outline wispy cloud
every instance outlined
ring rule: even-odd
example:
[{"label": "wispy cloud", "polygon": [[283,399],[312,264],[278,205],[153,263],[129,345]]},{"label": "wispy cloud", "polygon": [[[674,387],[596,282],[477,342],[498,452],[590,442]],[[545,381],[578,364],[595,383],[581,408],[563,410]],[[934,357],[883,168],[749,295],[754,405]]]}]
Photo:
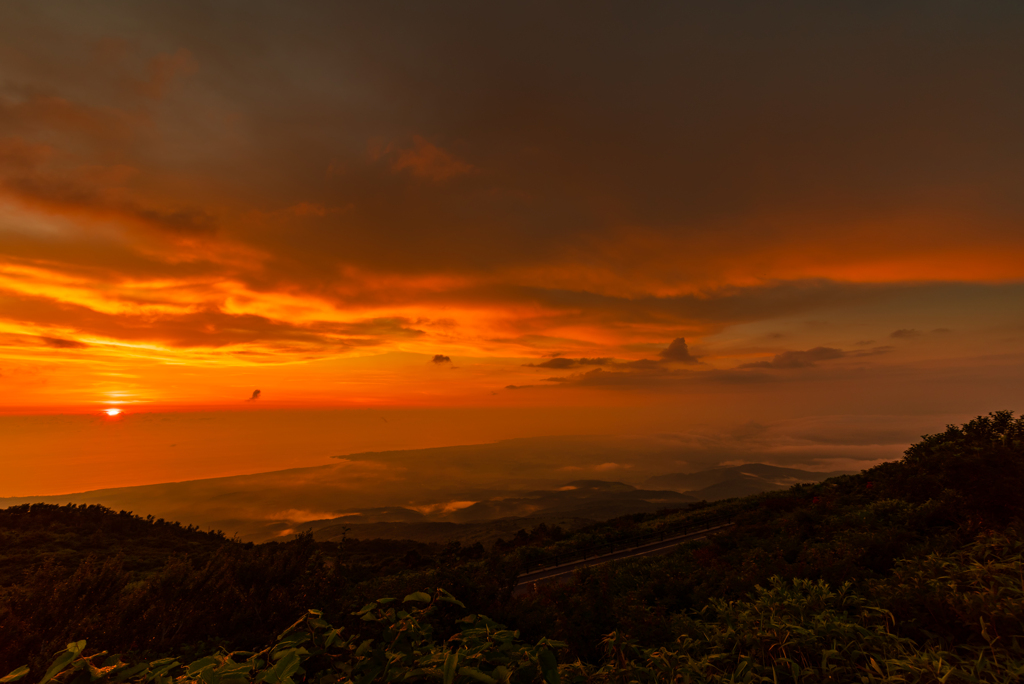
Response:
[{"label": "wispy cloud", "polygon": [[844,358],[849,353],[842,350],[828,347],[818,347],[804,351],[788,351],[777,354],[769,361],[754,362],[743,364],[741,368],[765,368],[786,370],[812,367],[823,361],[827,361]]}]

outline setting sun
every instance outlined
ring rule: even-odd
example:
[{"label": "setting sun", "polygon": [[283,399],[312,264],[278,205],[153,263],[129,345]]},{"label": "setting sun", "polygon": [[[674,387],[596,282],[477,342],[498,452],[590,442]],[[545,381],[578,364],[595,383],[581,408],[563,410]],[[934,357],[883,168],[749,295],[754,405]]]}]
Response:
[{"label": "setting sun", "polygon": [[118,408],[109,408],[104,410],[104,412],[107,416],[114,417],[120,415],[122,412],[122,410]]}]

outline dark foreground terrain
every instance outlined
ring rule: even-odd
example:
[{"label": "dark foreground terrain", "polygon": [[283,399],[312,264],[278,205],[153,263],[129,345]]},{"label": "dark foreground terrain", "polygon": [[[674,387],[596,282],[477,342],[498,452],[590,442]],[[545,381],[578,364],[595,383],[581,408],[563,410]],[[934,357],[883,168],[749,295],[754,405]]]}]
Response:
[{"label": "dark foreground terrain", "polygon": [[[207,532],[91,506],[27,505],[0,511],[0,673],[14,671],[0,682],[203,682],[209,684],[372,681],[507,682],[806,681],[1017,682],[1024,674],[1024,422],[1003,411],[922,439],[902,458],[861,473],[737,499],[626,516],[569,533],[553,525],[522,529],[490,545],[346,539],[318,541],[308,533],[286,543],[244,544]],[[591,549],[728,518],[735,525],[719,534],[680,546],[672,553],[633,558],[578,571],[570,581],[514,596],[518,574]]]}]

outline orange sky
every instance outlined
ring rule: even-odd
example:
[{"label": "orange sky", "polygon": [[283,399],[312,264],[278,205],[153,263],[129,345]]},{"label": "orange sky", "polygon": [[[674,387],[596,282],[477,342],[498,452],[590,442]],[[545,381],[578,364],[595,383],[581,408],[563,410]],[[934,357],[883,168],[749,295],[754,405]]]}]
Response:
[{"label": "orange sky", "polygon": [[[123,3],[101,11],[71,3],[10,2],[0,15],[0,414],[94,413],[110,405],[136,411],[399,409],[493,409],[493,433],[451,430],[406,446],[509,436],[561,432],[557,425],[501,419],[502,410],[625,411],[619,431],[672,431],[696,423],[896,412],[948,416],[1020,408],[1024,295],[1024,11],[1019,4],[922,3],[899,6],[701,7],[458,3],[282,6],[223,3]],[[561,431],[598,430],[597,419],[567,422]],[[899,406],[876,410],[884,396],[900,396]]]}]

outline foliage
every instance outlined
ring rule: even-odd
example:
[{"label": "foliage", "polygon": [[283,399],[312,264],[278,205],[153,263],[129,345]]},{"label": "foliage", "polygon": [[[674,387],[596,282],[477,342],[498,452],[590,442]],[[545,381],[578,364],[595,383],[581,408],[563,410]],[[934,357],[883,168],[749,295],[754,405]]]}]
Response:
[{"label": "foliage", "polygon": [[79,565],[87,556],[124,554],[126,569],[143,573],[158,570],[170,556],[188,555],[194,558],[206,559],[218,549],[230,543],[221,532],[205,532],[196,527],[149,517],[145,518],[123,511],[116,513],[100,505],[58,505],[37,503],[15,506],[0,510],[0,587],[16,584],[45,558],[52,558],[55,564],[68,568]]},{"label": "foliage", "polygon": [[[446,684],[464,682],[526,684],[533,682],[560,683],[554,650],[565,645],[542,638],[534,647],[523,643],[518,634],[482,615],[469,615],[461,619],[462,628],[441,644],[436,640],[430,618],[446,604],[465,609],[465,605],[440,588],[433,595],[420,591],[406,596],[400,605],[387,598],[372,602],[354,614],[373,628],[373,638],[344,637],[343,630],[326,623],[321,612],[313,609],[279,635],[275,644],[256,652],[222,652],[200,658],[186,665],[171,657],[132,666],[104,651],[86,655],[86,641],[71,642],[52,662],[38,684],[74,684],[118,682],[138,684],[240,684],[244,683],[289,684],[300,681],[369,683],[438,680]],[[21,667],[0,679],[1,684],[11,684],[26,677],[30,669]]]},{"label": "foliage", "polygon": [[1020,494],[1024,489],[1024,417],[1014,419],[1010,411],[1001,411],[977,418],[962,426],[949,425],[944,433],[923,436],[922,441],[910,447],[901,461],[883,464],[867,471],[867,477],[875,479],[882,490],[890,496],[910,501],[941,500],[945,505],[962,510],[974,525],[1006,524],[1011,518],[1024,516],[1024,498]]},{"label": "foliage", "polygon": [[[1017,641],[1023,637],[1019,594],[1002,600],[1005,636],[994,635],[981,620],[982,641],[950,649],[898,635],[893,614],[854,592],[849,582],[833,590],[825,581],[797,580],[788,582],[776,577],[742,601],[713,600],[696,615],[677,615],[673,621],[679,635],[672,644],[646,649],[618,630],[602,638],[603,658],[593,665],[578,661],[559,665],[556,653],[565,651],[566,644],[543,638],[532,646],[523,642],[518,633],[482,615],[472,614],[457,620],[458,630],[445,640],[438,640],[435,626],[437,613],[464,605],[443,589],[410,594],[399,604],[393,598],[373,601],[354,614],[370,628],[370,635],[348,636],[325,621],[321,612],[312,609],[278,636],[274,644],[256,652],[221,652],[201,657],[186,665],[171,657],[132,666],[105,652],[86,654],[86,641],[73,642],[53,660],[38,684],[128,683],[133,684],[292,684],[303,681],[324,684],[433,681],[525,684],[535,682],[549,684],[593,682],[652,684],[658,682],[1014,682],[1024,675],[1024,652]],[[989,555],[997,575],[1020,569],[1019,543],[1002,537]],[[963,563],[965,556],[956,554],[946,558],[933,557],[929,563],[978,578],[978,568]],[[977,606],[976,587],[970,583],[950,593],[950,605]],[[0,680],[4,684],[24,679],[30,671],[23,666]]]},{"label": "foliage", "polygon": [[875,599],[890,608],[899,619],[904,632],[947,649],[961,648],[984,649],[998,645],[1020,655],[1020,646],[1024,646],[1024,542],[1019,527],[1013,527],[1003,533],[983,532],[975,541],[956,551],[900,561],[891,576],[872,583],[870,590]]},{"label": "foliage", "polygon": [[[116,545],[103,543],[103,554],[63,563],[50,537],[40,538],[48,553],[0,600],[0,672],[22,662],[64,684],[102,681],[164,684],[269,682],[478,681],[654,682],[663,681],[1010,682],[1024,678],[1024,497],[1024,422],[1003,411],[922,439],[901,460],[855,475],[690,510],[631,516],[570,534],[540,527],[492,549],[412,546],[406,543],[323,544],[306,535],[287,544],[243,545],[222,539],[203,553],[167,553],[161,566],[129,564]],[[734,517],[735,528],[661,556],[637,558],[578,571],[571,581],[519,597],[511,594],[522,563],[724,512]],[[87,655],[81,636],[142,663],[133,669],[104,654]],[[175,540],[182,531],[148,520],[146,529]],[[476,614],[462,617],[452,593],[462,597]],[[310,605],[318,607],[293,626],[287,624]],[[369,599],[381,595],[406,596],[405,602]],[[444,587],[430,594],[416,591],[423,586]],[[18,669],[0,684],[26,676]],[[22,539],[51,528],[24,531]]]}]

